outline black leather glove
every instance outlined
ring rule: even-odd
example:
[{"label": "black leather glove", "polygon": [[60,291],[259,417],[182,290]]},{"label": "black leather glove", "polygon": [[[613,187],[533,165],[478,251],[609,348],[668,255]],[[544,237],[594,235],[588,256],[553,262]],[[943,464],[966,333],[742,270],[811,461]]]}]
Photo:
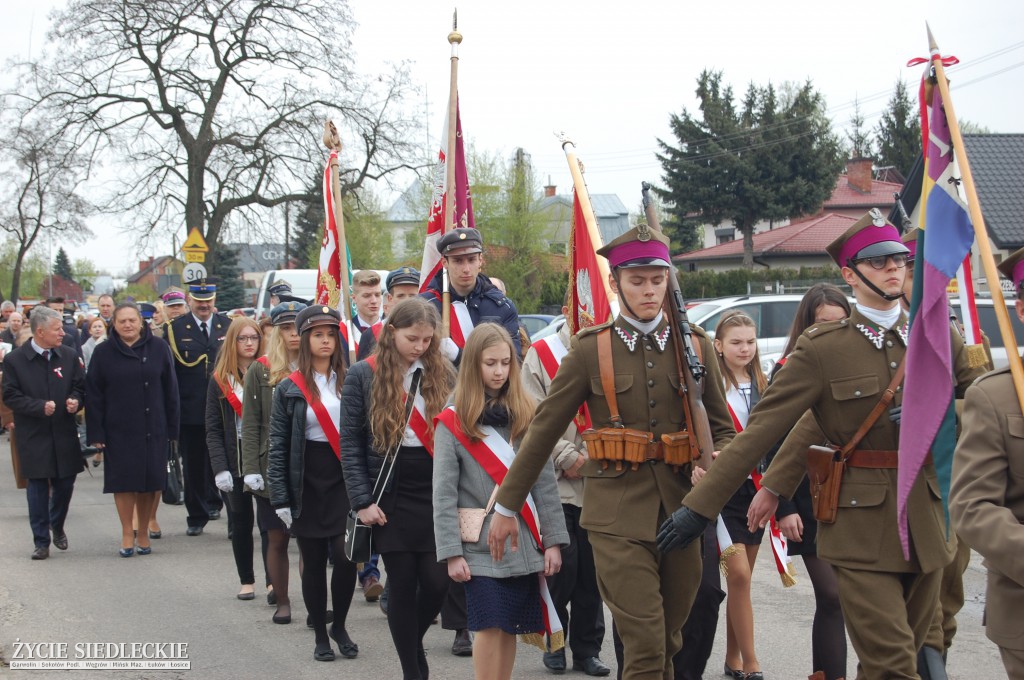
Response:
[{"label": "black leather glove", "polygon": [[657,536],[657,542],[659,550],[665,553],[678,548],[684,548],[702,535],[710,520],[700,515],[687,507],[683,506],[674,512],[662,525]]},{"label": "black leather glove", "polygon": [[902,405],[893,407],[889,411],[889,417],[892,422],[898,425],[901,425]]}]

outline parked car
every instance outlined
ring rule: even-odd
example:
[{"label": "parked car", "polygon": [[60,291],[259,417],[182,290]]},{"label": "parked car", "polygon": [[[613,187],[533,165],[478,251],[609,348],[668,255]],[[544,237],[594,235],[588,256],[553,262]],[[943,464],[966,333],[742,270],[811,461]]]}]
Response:
[{"label": "parked car", "polygon": [[[989,298],[976,298],[976,304],[979,321],[982,331],[987,337],[990,342],[994,368],[999,369],[1008,365],[1007,352],[999,328],[993,300]],[[1006,303],[1017,345],[1014,351],[1021,347],[1024,342],[1024,329],[1016,319],[1015,301],[1007,298]],[[962,318],[959,299],[950,301],[958,317]]]},{"label": "parked car", "polygon": [[557,333],[565,322],[565,315],[559,315],[553,318],[548,324],[537,331],[531,334],[531,341],[534,342],[544,337]]},{"label": "parked car", "polygon": [[533,334],[548,326],[555,317],[554,315],[544,314],[519,314],[519,322],[525,327],[528,335],[533,336]]},{"label": "parked car", "polygon": [[724,313],[734,310],[739,310],[751,317],[757,326],[757,334],[762,368],[767,374],[781,355],[798,306],[803,295],[760,295],[725,297],[705,301],[688,309],[687,314],[690,322],[700,326],[713,338],[715,329]]}]

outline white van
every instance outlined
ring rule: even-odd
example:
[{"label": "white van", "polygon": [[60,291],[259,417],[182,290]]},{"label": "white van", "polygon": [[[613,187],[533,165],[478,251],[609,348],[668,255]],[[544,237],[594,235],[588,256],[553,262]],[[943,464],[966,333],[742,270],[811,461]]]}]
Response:
[{"label": "white van", "polygon": [[[311,300],[315,297],[318,269],[290,269],[288,270],[273,270],[266,272],[260,287],[255,304],[257,322],[269,313],[271,307],[268,289],[276,282],[283,280],[291,284],[293,297],[300,298],[304,300]],[[384,270],[375,270],[380,277],[382,294],[386,292],[385,281],[390,271]],[[353,273],[360,271],[355,269]]]}]

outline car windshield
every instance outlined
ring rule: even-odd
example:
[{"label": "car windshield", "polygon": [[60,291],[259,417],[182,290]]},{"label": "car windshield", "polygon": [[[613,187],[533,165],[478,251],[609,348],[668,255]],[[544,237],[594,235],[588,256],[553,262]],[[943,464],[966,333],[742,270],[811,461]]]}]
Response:
[{"label": "car windshield", "polygon": [[722,303],[718,302],[704,302],[687,309],[687,317],[691,320],[701,319],[722,307]]}]

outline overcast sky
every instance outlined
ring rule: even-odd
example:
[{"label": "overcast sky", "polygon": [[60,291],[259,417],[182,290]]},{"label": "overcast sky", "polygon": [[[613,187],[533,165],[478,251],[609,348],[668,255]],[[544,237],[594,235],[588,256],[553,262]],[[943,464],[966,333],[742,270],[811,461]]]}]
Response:
[{"label": "overcast sky", "polygon": [[[473,0],[459,3],[459,29],[464,38],[460,52],[459,84],[464,135],[478,149],[510,157],[519,145],[529,152],[539,177],[568,192],[571,182],[563,153],[552,131],[564,130],[575,140],[591,193],[617,193],[630,210],[637,210],[641,180],[660,181],[661,171],[654,154],[658,137],[669,139],[669,113],[695,109],[695,81],[702,69],[719,69],[740,94],[751,81],[760,84],[810,80],[824,94],[837,131],[846,130],[856,98],[869,125],[874,128],[898,78],[907,81],[915,98],[922,67],[906,68],[908,58],[927,55],[926,19],[944,53],[959,56],[962,65],[949,69],[957,115],[998,132],[1020,132],[1024,86],[1024,4],[1018,0],[977,0],[970,2],[907,0],[864,0],[858,4],[797,0],[772,3],[732,2],[521,0],[507,3]],[[385,62],[410,61],[415,79],[423,89],[424,115],[423,146],[436,150],[447,99],[452,5],[431,0],[354,0],[351,5],[358,24],[354,43],[359,71],[371,74]],[[4,19],[0,28],[0,57],[39,55],[45,48],[46,11],[64,2],[2,0]],[[119,271],[138,259],[129,247],[115,250],[95,239],[92,245],[74,246],[71,257],[88,256],[99,266]],[[112,235],[103,224],[95,225],[99,237]]]}]

